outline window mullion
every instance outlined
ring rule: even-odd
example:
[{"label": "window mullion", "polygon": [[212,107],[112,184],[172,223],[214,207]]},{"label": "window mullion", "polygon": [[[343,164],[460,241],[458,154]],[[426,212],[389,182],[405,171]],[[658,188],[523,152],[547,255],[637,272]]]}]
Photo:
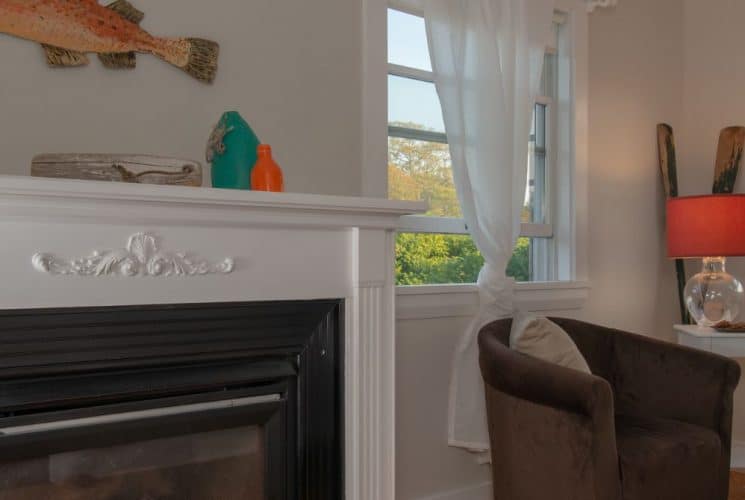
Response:
[{"label": "window mullion", "polygon": [[405,127],[390,125],[388,127],[388,133],[389,137],[393,137],[420,141],[440,143],[441,144],[448,144],[447,135],[444,133]]},{"label": "window mullion", "polygon": [[[398,228],[399,232],[424,233],[451,234],[469,234],[467,226],[464,220],[460,218],[456,218],[414,215],[402,217]],[[553,224],[521,223],[520,237],[535,238],[549,238],[553,237]]]},{"label": "window mullion", "polygon": [[412,79],[429,83],[434,83],[435,80],[433,72],[411,67],[390,63],[388,65],[388,74],[395,76]]}]

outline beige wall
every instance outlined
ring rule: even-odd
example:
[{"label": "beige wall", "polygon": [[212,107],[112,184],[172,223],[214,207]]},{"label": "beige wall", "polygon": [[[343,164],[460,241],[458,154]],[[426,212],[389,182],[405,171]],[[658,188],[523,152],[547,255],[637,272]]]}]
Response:
[{"label": "beige wall", "polygon": [[[682,118],[677,127],[681,194],[689,195],[710,193],[713,179],[714,162],[720,128],[732,125],[745,125],[745,67],[741,62],[741,26],[745,13],[745,3],[738,0],[710,0],[703,2],[696,0],[684,0],[684,33],[682,49],[684,57]],[[741,442],[745,441],[745,382],[741,381],[735,397],[734,439]],[[729,259],[729,270],[741,280],[745,281],[745,258]],[[741,172],[735,190],[739,193],[745,193],[745,173]],[[697,272],[700,265],[699,261],[691,261],[688,265],[688,273]],[[742,369],[745,374],[745,360],[740,360]]]},{"label": "beige wall", "polygon": [[[684,19],[684,41],[683,46],[684,62],[682,119],[678,126],[678,142],[681,194],[689,195],[710,193],[713,179],[714,163],[720,128],[732,125],[745,125],[745,67],[741,62],[741,21],[745,15],[745,3],[735,0],[710,0],[704,3],[693,0],[685,0]],[[745,258],[730,259],[733,273],[745,280]],[[745,193],[745,175],[739,175],[735,192]],[[699,264],[692,261],[689,267],[691,271],[697,270]]]},{"label": "beige wall", "polygon": [[358,194],[360,190],[361,120],[361,0],[278,1],[274,0],[226,0],[216,3],[193,0],[163,0],[156,2],[134,2],[147,13],[142,26],[155,34],[209,37],[220,42],[222,50],[218,78],[213,86],[205,86],[151,56],[138,56],[138,69],[120,72],[103,69],[96,59],[88,68],[47,69],[41,49],[33,43],[0,35],[0,150],[2,154],[0,174],[27,174],[32,155],[43,152],[109,152],[162,154],[203,160],[207,136],[223,110],[238,109],[264,141],[272,144],[284,172],[288,191],[336,194]]},{"label": "beige wall", "polygon": [[680,82],[683,61],[680,47],[682,36],[682,13],[680,0],[622,0],[616,8],[598,10],[590,16],[589,72],[590,76],[590,177],[589,190],[590,276],[592,290],[585,317],[589,320],[671,340],[671,326],[679,317],[674,285],[673,264],[665,259],[664,230],[664,198],[658,164],[655,126],[658,122],[679,122],[682,94]]},{"label": "beige wall", "polygon": [[[453,353],[458,342],[471,321],[470,317],[452,318],[437,318],[397,321],[397,344],[396,374],[397,382],[396,407],[396,448],[397,500],[487,500],[491,499],[490,490],[481,486],[491,481],[489,465],[478,465],[477,456],[447,445],[447,419],[448,395]],[[545,311],[550,316],[579,317],[578,311]]]},{"label": "beige wall", "polygon": [[[694,0],[684,0],[684,35],[682,47],[684,58],[682,121],[678,124],[678,150],[680,154],[680,182],[682,194],[705,194],[710,192],[713,178],[714,161],[720,128],[731,125],[745,125],[745,101],[743,97],[745,85],[745,66],[741,62],[741,41],[742,20],[745,15],[745,3],[738,0],[709,0],[705,2]],[[745,176],[740,176],[736,192],[745,192]]]},{"label": "beige wall", "polygon": [[[88,69],[52,70],[45,67],[41,50],[32,43],[0,36],[0,150],[4,154],[0,173],[26,174],[32,155],[42,152],[129,152],[176,155],[202,160],[204,143],[212,125],[224,109],[239,109],[265,141],[273,144],[285,172],[288,190],[335,194],[360,193],[361,118],[360,29],[362,0],[316,0],[311,2],[264,0],[226,0],[215,5],[189,0],[164,0],[139,5],[147,10],[144,26],[156,33],[207,36],[222,42],[221,69],[215,86],[202,86],[150,56],[140,56],[135,72],[106,71],[94,60]],[[665,120],[676,126],[681,166],[681,188],[684,193],[704,192],[709,188],[717,131],[726,124],[745,122],[745,102],[738,93],[745,85],[745,70],[739,63],[738,20],[745,16],[745,5],[738,0],[621,0],[616,8],[596,11],[590,19],[590,127],[589,242],[591,293],[586,309],[575,316],[672,340],[671,325],[678,320],[672,264],[664,258],[662,191],[656,157],[655,124]],[[468,318],[398,321],[397,356],[397,489],[400,500],[422,498],[488,481],[488,468],[476,466],[472,456],[446,446],[447,387],[453,348]]]},{"label": "beige wall", "polygon": [[470,317],[397,321],[396,396],[396,420],[397,500],[410,500],[424,498],[490,481],[490,472],[488,467],[477,465],[475,456],[447,446],[447,423],[448,391],[452,359],[456,344],[470,322]]},{"label": "beige wall", "polygon": [[[683,21],[680,0],[621,0],[616,8],[596,11],[590,18],[589,84],[590,166],[589,191],[589,244],[591,293],[587,305],[583,311],[559,311],[554,314],[579,318],[672,340],[672,326],[678,319],[673,266],[664,256],[664,204],[657,158],[655,127],[661,121],[678,122],[681,116],[683,55],[680,49]],[[446,446],[447,389],[454,345],[467,324],[466,318],[397,322],[397,361],[397,492],[400,499],[430,498],[439,492],[466,489],[489,479],[489,469],[475,465],[474,457]]]},{"label": "beige wall", "polygon": [[[591,296],[584,310],[570,314],[576,317],[673,341],[672,324],[680,322],[673,265],[665,256],[663,195],[658,164],[655,125],[666,121],[675,127],[678,154],[680,191],[682,195],[709,193],[712,185],[713,166],[719,130],[728,125],[745,125],[745,67],[742,63],[741,23],[745,16],[745,3],[740,0],[620,0],[616,8],[598,10],[590,16],[589,84],[590,166],[589,193],[589,241]],[[438,491],[463,489],[488,479],[488,471],[473,464],[473,458],[457,450],[447,450],[445,422],[450,358],[455,341],[466,323],[462,318],[398,322],[398,490],[401,499],[427,498]],[[735,395],[734,440],[745,442],[745,381]],[[745,281],[745,258],[731,259],[732,271]],[[745,192],[745,170],[738,180],[736,192]],[[689,262],[688,272],[696,272],[699,262]]]}]

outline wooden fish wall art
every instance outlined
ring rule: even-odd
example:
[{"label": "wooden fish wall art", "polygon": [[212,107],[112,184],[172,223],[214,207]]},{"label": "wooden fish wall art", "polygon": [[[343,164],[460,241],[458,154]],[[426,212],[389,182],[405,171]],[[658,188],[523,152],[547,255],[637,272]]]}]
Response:
[{"label": "wooden fish wall art", "polygon": [[87,53],[96,53],[105,67],[116,69],[130,69],[136,66],[136,52],[154,55],[179,68],[200,81],[211,83],[216,76],[219,51],[219,45],[213,41],[196,38],[164,38],[151,35],[138,26],[145,15],[125,0],[118,0],[106,6],[99,4],[97,0],[0,0],[0,32],[40,43],[45,51],[48,64],[54,67],[81,66],[89,64]]}]

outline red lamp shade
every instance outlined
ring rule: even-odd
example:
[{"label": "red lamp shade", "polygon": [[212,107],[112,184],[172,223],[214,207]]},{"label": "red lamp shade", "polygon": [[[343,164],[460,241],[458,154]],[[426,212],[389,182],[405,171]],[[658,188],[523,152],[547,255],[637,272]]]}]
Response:
[{"label": "red lamp shade", "polygon": [[667,202],[667,232],[668,256],[672,258],[691,258],[741,256],[745,255],[745,195],[712,195],[671,198]]}]

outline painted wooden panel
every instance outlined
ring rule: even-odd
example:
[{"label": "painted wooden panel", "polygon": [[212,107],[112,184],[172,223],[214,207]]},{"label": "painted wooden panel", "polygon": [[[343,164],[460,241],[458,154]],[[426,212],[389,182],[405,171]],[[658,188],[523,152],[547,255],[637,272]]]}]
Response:
[{"label": "painted wooden panel", "polygon": [[226,258],[233,259],[233,272],[191,276],[125,276],[119,273],[101,276],[60,276],[38,271],[33,266],[32,257],[39,252],[70,260],[86,258],[96,252],[117,251],[126,245],[130,236],[144,230],[143,226],[130,224],[98,226],[75,224],[0,222],[0,233],[12,236],[14,244],[0,248],[0,262],[5,282],[15,285],[0,288],[0,308],[61,307],[143,304],[325,298],[337,298],[351,295],[351,250],[349,230],[292,230],[276,228],[234,229],[200,227],[156,226],[144,227],[149,234],[157,235],[162,251],[182,254],[211,262],[219,262]]}]

